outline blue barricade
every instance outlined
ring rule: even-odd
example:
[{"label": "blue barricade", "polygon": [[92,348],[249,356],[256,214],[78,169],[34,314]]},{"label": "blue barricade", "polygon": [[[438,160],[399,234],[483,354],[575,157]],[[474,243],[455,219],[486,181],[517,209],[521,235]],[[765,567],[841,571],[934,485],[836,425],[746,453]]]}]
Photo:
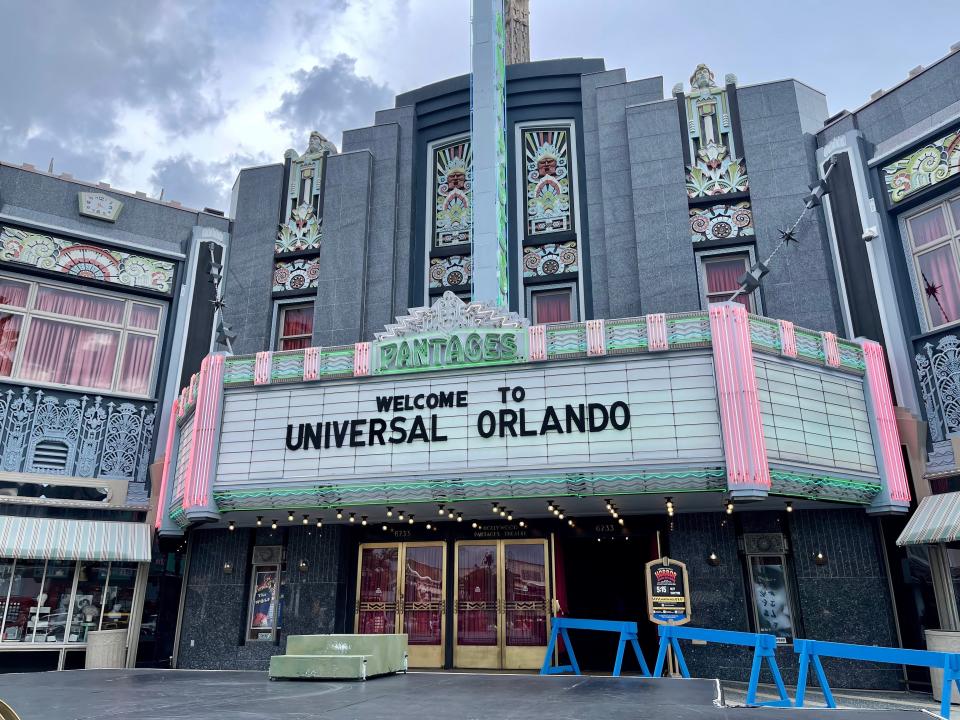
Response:
[{"label": "blue barricade", "polygon": [[812,662],[828,708],[835,708],[836,704],[819,658],[825,657],[937,668],[942,669],[944,674],[941,698],[941,716],[950,718],[950,701],[951,689],[954,684],[960,689],[960,654],[898,648],[859,645],[803,639],[794,640],[794,650],[800,657],[796,701],[797,708],[803,706],[809,667]]},{"label": "blue barricade", "polygon": [[[577,675],[581,674],[568,633],[568,629],[614,632],[618,632],[620,635],[613,673],[614,678],[620,676],[625,647],[629,643],[633,648],[644,675],[650,678],[650,672],[641,651],[638,641],[638,630],[636,622],[595,620],[555,617],[552,621],[552,629],[543,664],[540,671],[540,675],[560,674],[566,672],[572,672]],[[558,636],[562,637],[570,660],[570,665],[552,666],[552,656]]]},{"label": "blue barricade", "polygon": [[[763,705],[789,707],[791,703],[775,659],[776,639],[774,635],[689,627],[663,625],[659,627],[660,643],[654,673],[655,678],[662,675],[668,645],[672,647],[683,677],[689,678],[690,674],[678,641],[682,639],[750,647],[754,648],[753,660],[746,698],[746,705]],[[762,661],[767,662],[779,692],[780,700],[761,703],[756,702],[756,695]]]}]

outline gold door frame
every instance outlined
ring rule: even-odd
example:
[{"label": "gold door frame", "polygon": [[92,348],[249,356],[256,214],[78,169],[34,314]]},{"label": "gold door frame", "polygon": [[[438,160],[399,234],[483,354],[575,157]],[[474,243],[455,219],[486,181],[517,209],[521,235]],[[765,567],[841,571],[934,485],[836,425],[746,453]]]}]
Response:
[{"label": "gold door frame", "polygon": [[[490,669],[536,669],[541,667],[546,649],[546,642],[541,646],[507,646],[505,637],[506,617],[506,545],[539,545],[543,547],[545,594],[543,611],[546,618],[546,629],[548,638],[550,632],[553,571],[553,557],[546,538],[532,539],[497,539],[456,541],[454,545],[454,585],[453,641],[454,653],[453,664],[455,668]],[[495,548],[497,568],[496,595],[497,644],[489,646],[460,646],[458,642],[459,584],[459,550],[461,546],[491,546]]]},{"label": "gold door frame", "polygon": [[405,605],[404,598],[406,568],[406,552],[408,547],[439,547],[441,551],[441,563],[440,640],[437,646],[419,645],[408,645],[408,663],[410,667],[442,667],[444,663],[446,628],[446,576],[447,560],[446,543],[442,541],[404,542],[386,542],[362,543],[358,546],[357,560],[357,578],[356,582],[354,632],[359,634],[360,594],[362,572],[363,552],[367,549],[376,549],[397,548],[397,561],[396,584],[394,607],[394,626],[391,632],[403,634]]}]

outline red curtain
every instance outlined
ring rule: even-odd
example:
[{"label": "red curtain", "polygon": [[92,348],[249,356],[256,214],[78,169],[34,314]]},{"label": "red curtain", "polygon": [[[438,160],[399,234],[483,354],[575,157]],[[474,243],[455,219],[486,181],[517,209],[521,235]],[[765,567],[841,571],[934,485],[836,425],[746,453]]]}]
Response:
[{"label": "red curtain", "polygon": [[119,332],[70,324],[34,317],[31,323],[26,343],[20,376],[24,379],[94,388],[110,389],[119,345]]},{"label": "red curtain", "polygon": [[539,293],[534,295],[536,324],[560,322],[568,322],[571,318],[570,295],[567,291],[560,293]]},{"label": "red curtain", "polygon": [[8,313],[0,312],[0,376],[5,377],[11,374],[17,345],[23,320],[22,316]]},{"label": "red curtain", "polygon": [[35,309],[78,319],[85,319],[116,324],[120,324],[123,320],[124,302],[112,299],[41,286],[38,290],[35,305]]},{"label": "red curtain", "polygon": [[143,394],[148,393],[153,363],[155,338],[151,336],[147,336],[130,333],[127,337],[119,386],[119,391]]},{"label": "red curtain", "polygon": [[546,588],[545,549],[542,544],[509,544],[505,544],[505,622],[506,644],[512,646],[543,646],[547,643],[546,618]]},{"label": "red curtain", "polygon": [[442,574],[444,548],[440,546],[413,546],[407,545],[405,558],[404,593],[403,597],[404,609],[404,631],[408,636],[408,643],[412,645],[438,645],[442,642],[440,635],[442,616],[443,589]]},{"label": "red curtain", "polygon": [[909,222],[914,247],[921,247],[945,237],[948,233],[944,216],[941,208],[937,207],[933,210],[911,218]]},{"label": "red curtain", "polygon": [[133,304],[130,319],[129,326],[149,330],[156,330],[158,326],[160,314],[160,308],[153,306],[149,306],[137,304]]},{"label": "red curtain", "polygon": [[[704,263],[708,298],[708,302],[720,302],[728,300],[740,286],[740,279],[745,271],[745,265],[742,258],[731,258],[727,259],[710,260]],[[750,309],[749,294],[744,293],[735,298],[737,302]]]},{"label": "red curtain", "polygon": [[29,285],[6,279],[0,279],[0,304],[21,307],[25,307],[29,292]]},{"label": "red curtain", "polygon": [[918,256],[918,264],[920,268],[922,291],[926,301],[931,319],[934,325],[940,325],[957,320],[960,316],[960,283],[957,272],[956,260],[950,245],[945,245]]},{"label": "red curtain", "polygon": [[497,646],[497,571],[496,564],[497,550],[496,545],[461,545],[458,550],[457,615],[457,641],[458,645],[481,646]]},{"label": "red curtain", "polygon": [[[281,344],[281,350],[290,350],[301,349],[309,346],[313,330],[314,307],[310,306],[305,307],[286,309],[283,314],[283,326],[281,330],[281,336],[285,338]],[[305,337],[289,337],[291,336],[307,336]]]},{"label": "red curtain", "polygon": [[364,548],[361,557],[361,575],[358,601],[359,605],[359,622],[358,632],[362,634],[375,634],[394,633],[396,625],[396,602],[398,559],[399,548],[395,546],[386,548]]}]

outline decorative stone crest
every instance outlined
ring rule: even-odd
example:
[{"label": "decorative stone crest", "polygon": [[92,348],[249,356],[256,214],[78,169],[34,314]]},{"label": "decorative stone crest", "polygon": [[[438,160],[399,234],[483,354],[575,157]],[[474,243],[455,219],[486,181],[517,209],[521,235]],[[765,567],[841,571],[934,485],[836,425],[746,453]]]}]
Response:
[{"label": "decorative stone crest", "polygon": [[484,302],[474,302],[466,303],[448,290],[429,307],[412,308],[407,315],[397,317],[397,323],[386,326],[385,331],[375,334],[376,340],[385,340],[433,332],[449,332],[460,329],[483,328],[522,328],[528,326],[528,321],[515,312],[504,312],[502,309]]}]

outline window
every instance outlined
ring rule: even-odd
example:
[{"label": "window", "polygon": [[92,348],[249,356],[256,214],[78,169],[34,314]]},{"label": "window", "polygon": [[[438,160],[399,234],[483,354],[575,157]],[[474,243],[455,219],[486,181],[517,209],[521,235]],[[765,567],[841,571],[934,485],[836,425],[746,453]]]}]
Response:
[{"label": "window", "polygon": [[296,350],[309,347],[312,340],[314,313],[314,303],[292,305],[290,304],[280,305],[280,320],[278,330],[278,340],[275,347],[279,350]]},{"label": "window", "polygon": [[90,630],[127,628],[129,623],[138,563],[49,560],[0,560],[0,643],[85,643]]},{"label": "window", "polygon": [[150,395],[158,350],[163,306],[116,295],[84,291],[53,284],[31,282],[7,276],[0,276],[0,377],[87,390],[104,390],[143,396]]},{"label": "window", "polygon": [[[740,287],[740,279],[749,268],[750,258],[745,254],[720,254],[718,255],[700,255],[700,260],[702,271],[702,290],[707,304],[724,302],[729,301]],[[752,294],[743,293],[738,296],[735,301],[743,305],[749,312],[754,312]]]},{"label": "window", "polygon": [[563,322],[570,322],[574,316],[572,299],[573,297],[572,288],[567,287],[530,290],[531,321],[535,324],[539,324]]},{"label": "window", "polygon": [[960,275],[958,271],[958,244],[960,240],[960,197],[954,197],[931,208],[926,209],[905,219],[909,250],[913,257],[914,268],[924,315],[931,330],[960,320]]}]

